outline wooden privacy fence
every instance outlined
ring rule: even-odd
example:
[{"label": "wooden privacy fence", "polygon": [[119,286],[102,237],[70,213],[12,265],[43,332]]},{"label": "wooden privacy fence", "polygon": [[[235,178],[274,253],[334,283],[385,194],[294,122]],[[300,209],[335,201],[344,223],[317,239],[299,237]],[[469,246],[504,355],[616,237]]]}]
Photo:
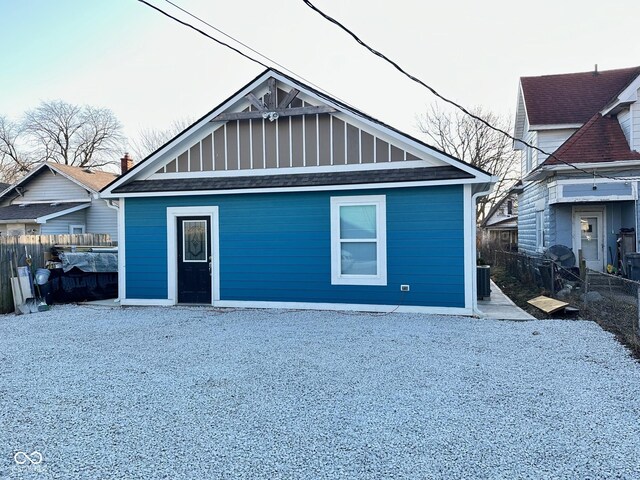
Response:
[{"label": "wooden privacy fence", "polygon": [[10,313],[14,310],[10,279],[12,275],[9,257],[15,252],[20,267],[26,265],[25,259],[27,254],[31,255],[34,268],[44,267],[44,253],[49,251],[54,245],[99,246],[114,246],[109,234],[88,234],[68,235],[36,235],[4,236],[0,237],[0,314]]}]

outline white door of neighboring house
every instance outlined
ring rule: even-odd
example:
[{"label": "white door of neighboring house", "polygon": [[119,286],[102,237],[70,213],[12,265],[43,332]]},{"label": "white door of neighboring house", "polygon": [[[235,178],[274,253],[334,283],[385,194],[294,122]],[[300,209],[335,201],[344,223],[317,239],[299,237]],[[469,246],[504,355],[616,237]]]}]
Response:
[{"label": "white door of neighboring house", "polygon": [[606,257],[605,250],[604,223],[604,208],[592,208],[586,209],[574,209],[573,216],[573,249],[577,259],[579,255],[579,251],[582,250],[582,256],[586,263],[587,268],[598,271],[603,271]]}]

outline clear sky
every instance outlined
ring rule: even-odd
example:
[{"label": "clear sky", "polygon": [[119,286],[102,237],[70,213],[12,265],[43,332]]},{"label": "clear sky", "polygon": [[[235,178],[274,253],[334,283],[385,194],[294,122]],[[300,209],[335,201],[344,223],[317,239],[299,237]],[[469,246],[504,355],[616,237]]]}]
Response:
[{"label": "clear sky", "polygon": [[[165,128],[175,119],[200,117],[260,73],[262,68],[168,19],[135,0],[0,0],[0,113],[14,119],[43,100],[56,99],[111,108],[123,124],[127,135],[133,138],[141,128]],[[383,52],[443,94],[470,107],[478,105],[502,114],[514,113],[519,76],[592,70],[596,62],[602,70],[640,65],[640,41],[638,37],[640,6],[638,0],[595,1],[591,0],[484,1],[374,0],[312,0],[317,6],[347,25],[375,48]],[[415,136],[415,117],[435,100],[429,92],[414,84],[309,9],[301,0],[174,0],[182,6],[355,107]],[[164,0],[149,0],[162,9],[178,12]]]}]

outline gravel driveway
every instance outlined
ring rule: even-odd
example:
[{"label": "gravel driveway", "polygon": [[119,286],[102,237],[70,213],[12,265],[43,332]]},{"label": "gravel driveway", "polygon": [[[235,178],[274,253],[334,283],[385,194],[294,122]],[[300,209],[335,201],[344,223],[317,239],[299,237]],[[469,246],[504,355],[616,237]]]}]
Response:
[{"label": "gravel driveway", "polygon": [[[112,308],[80,306],[56,306],[52,311],[23,316],[0,316],[0,478],[166,478],[213,479],[218,478],[285,479],[354,478],[640,478],[640,367],[614,339],[593,323],[581,321],[549,321],[510,322],[403,314],[383,315],[286,311],[221,311],[210,308]],[[37,461],[36,450],[45,460],[35,465],[21,455],[22,466],[14,461],[15,452],[25,452]]]}]

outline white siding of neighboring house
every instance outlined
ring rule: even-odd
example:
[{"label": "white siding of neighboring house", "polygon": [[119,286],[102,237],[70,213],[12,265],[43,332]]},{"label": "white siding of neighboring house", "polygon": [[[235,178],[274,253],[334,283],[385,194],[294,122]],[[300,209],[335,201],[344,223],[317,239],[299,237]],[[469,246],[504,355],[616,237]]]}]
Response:
[{"label": "white siding of neighboring house", "polygon": [[[548,195],[548,190],[546,182],[542,181],[540,182],[535,182],[525,186],[523,193],[519,196],[518,203],[518,247],[521,252],[532,255],[539,254],[536,247],[536,215],[537,207],[542,200],[545,206],[545,218],[544,222],[545,228],[545,232],[549,232],[550,221],[547,197]],[[548,235],[545,239],[548,246],[551,239]]]},{"label": "white siding of neighboring house", "polygon": [[632,115],[632,120],[631,137],[633,149],[640,152],[640,88],[638,91],[638,98],[639,100],[632,104],[630,108]]},{"label": "white siding of neighboring house", "polygon": [[31,201],[43,201],[54,200],[58,201],[82,199],[90,199],[88,191],[80,186],[76,183],[59,174],[54,175],[49,169],[44,169],[39,173],[25,185],[25,189],[24,196],[15,198],[12,203],[19,203]]},{"label": "white siding of neighboring house", "polygon": [[[539,131],[537,136],[538,146],[540,148],[546,152],[552,153],[560,147],[577,129],[560,129],[558,130],[549,130]],[[549,157],[540,152],[536,152],[538,153],[536,166],[538,165]]]},{"label": "white siding of neighboring house", "polygon": [[[523,177],[528,173],[535,167],[537,159],[537,151],[525,146],[521,151],[521,172]],[[537,132],[533,131],[527,131],[524,136],[524,140],[530,145],[537,146]],[[531,164],[529,168],[527,166],[527,159],[529,154],[531,157]]]},{"label": "white siding of neighboring house", "polygon": [[118,212],[116,209],[109,207],[104,199],[94,199],[92,201],[92,205],[86,211],[86,233],[101,234],[110,234],[113,241],[117,240],[117,216]]},{"label": "white siding of neighboring house", "polygon": [[[68,234],[70,233],[69,228],[70,225],[86,225],[86,215],[87,209],[83,209],[78,211],[52,219],[41,225],[41,235]],[[87,230],[84,231],[87,233],[94,233]]]},{"label": "white siding of neighboring house", "polygon": [[623,131],[628,143],[631,144],[631,128],[632,124],[631,111],[629,108],[618,113],[617,118]]}]

